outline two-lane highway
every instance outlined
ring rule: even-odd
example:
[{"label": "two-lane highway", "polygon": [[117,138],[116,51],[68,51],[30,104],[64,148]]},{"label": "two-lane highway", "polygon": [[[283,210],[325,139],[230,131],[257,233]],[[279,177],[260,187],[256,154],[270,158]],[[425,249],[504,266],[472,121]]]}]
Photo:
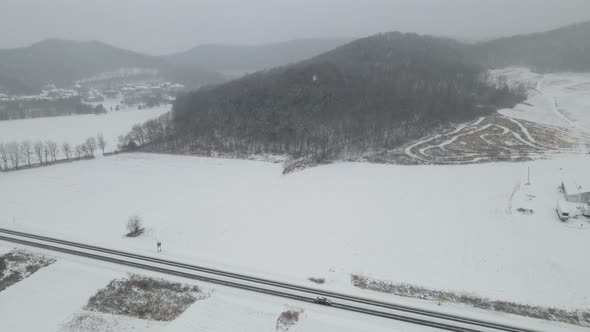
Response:
[{"label": "two-lane highway", "polygon": [[319,296],[327,297],[333,301],[332,308],[350,311],[419,325],[442,330],[461,332],[486,332],[490,331],[519,332],[538,332],[524,327],[513,326],[426,310],[332,292],[225,271],[137,254],[32,234],[4,229],[0,229],[0,240],[19,244],[107,262],[210,283],[286,298],[298,301],[313,302]]}]

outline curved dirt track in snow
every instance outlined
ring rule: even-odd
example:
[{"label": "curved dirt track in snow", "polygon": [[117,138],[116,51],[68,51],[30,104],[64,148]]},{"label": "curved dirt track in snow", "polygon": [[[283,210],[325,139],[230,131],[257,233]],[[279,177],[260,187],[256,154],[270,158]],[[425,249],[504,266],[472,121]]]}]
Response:
[{"label": "curved dirt track in snow", "polygon": [[530,159],[547,153],[558,152],[575,152],[580,137],[560,128],[548,126],[495,114],[491,116],[480,118],[472,122],[460,125],[452,130],[428,137],[407,146],[404,150],[405,157],[416,163],[439,164],[455,164],[476,163],[490,161],[514,161]]},{"label": "curved dirt track in snow", "polygon": [[[447,128],[409,144],[402,149],[389,150],[372,158],[378,162],[409,164],[459,164],[498,161],[514,161],[534,159],[556,153],[587,153],[590,149],[590,128],[585,126],[579,108],[576,112],[578,118],[571,118],[566,111],[570,104],[561,109],[558,98],[572,98],[575,106],[584,105],[584,96],[563,93],[557,88],[561,83],[554,81],[561,76],[547,78],[546,75],[538,74],[520,68],[507,68],[494,71],[493,76],[498,77],[504,76],[511,85],[522,84],[528,89],[528,100],[512,109],[501,110],[490,116],[478,118],[473,121]],[[564,76],[573,83],[564,86],[563,89],[575,89],[583,92],[590,88],[590,77]]]}]

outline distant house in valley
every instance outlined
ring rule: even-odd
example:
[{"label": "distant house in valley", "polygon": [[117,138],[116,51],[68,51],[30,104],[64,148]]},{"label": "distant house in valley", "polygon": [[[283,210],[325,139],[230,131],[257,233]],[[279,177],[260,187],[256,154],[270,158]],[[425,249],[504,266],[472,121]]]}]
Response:
[{"label": "distant house in valley", "polygon": [[117,98],[118,94],[119,94],[118,91],[114,90],[106,90],[102,93],[108,98],[113,99]]}]

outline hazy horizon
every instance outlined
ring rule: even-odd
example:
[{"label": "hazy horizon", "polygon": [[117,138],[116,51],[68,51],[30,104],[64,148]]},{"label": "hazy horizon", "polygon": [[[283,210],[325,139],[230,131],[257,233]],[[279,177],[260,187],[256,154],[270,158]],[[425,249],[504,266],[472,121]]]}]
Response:
[{"label": "hazy horizon", "polygon": [[264,44],[299,39],[322,38],[356,38],[389,31],[416,32],[473,41],[547,30],[590,19],[590,2],[584,0],[548,1],[524,0],[515,3],[511,0],[476,1],[468,0],[450,0],[442,2],[435,0],[368,0],[363,2],[350,0],[293,1],[255,0],[246,4],[238,0],[208,1],[171,0],[164,3],[156,0],[105,0],[98,2],[84,2],[73,0],[2,0],[4,9],[0,14],[0,29],[13,33],[0,35],[0,48],[24,47],[48,38],[75,40],[98,40],[115,46],[153,55],[159,55],[183,51],[202,44],[243,45]]}]

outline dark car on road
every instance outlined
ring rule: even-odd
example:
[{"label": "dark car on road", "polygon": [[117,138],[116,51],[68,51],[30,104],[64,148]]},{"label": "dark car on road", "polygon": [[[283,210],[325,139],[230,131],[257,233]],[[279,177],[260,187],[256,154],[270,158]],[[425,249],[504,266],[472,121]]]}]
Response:
[{"label": "dark car on road", "polygon": [[322,305],[331,306],[333,304],[332,301],[327,298],[323,297],[316,297],[318,298],[314,299],[314,303]]}]

